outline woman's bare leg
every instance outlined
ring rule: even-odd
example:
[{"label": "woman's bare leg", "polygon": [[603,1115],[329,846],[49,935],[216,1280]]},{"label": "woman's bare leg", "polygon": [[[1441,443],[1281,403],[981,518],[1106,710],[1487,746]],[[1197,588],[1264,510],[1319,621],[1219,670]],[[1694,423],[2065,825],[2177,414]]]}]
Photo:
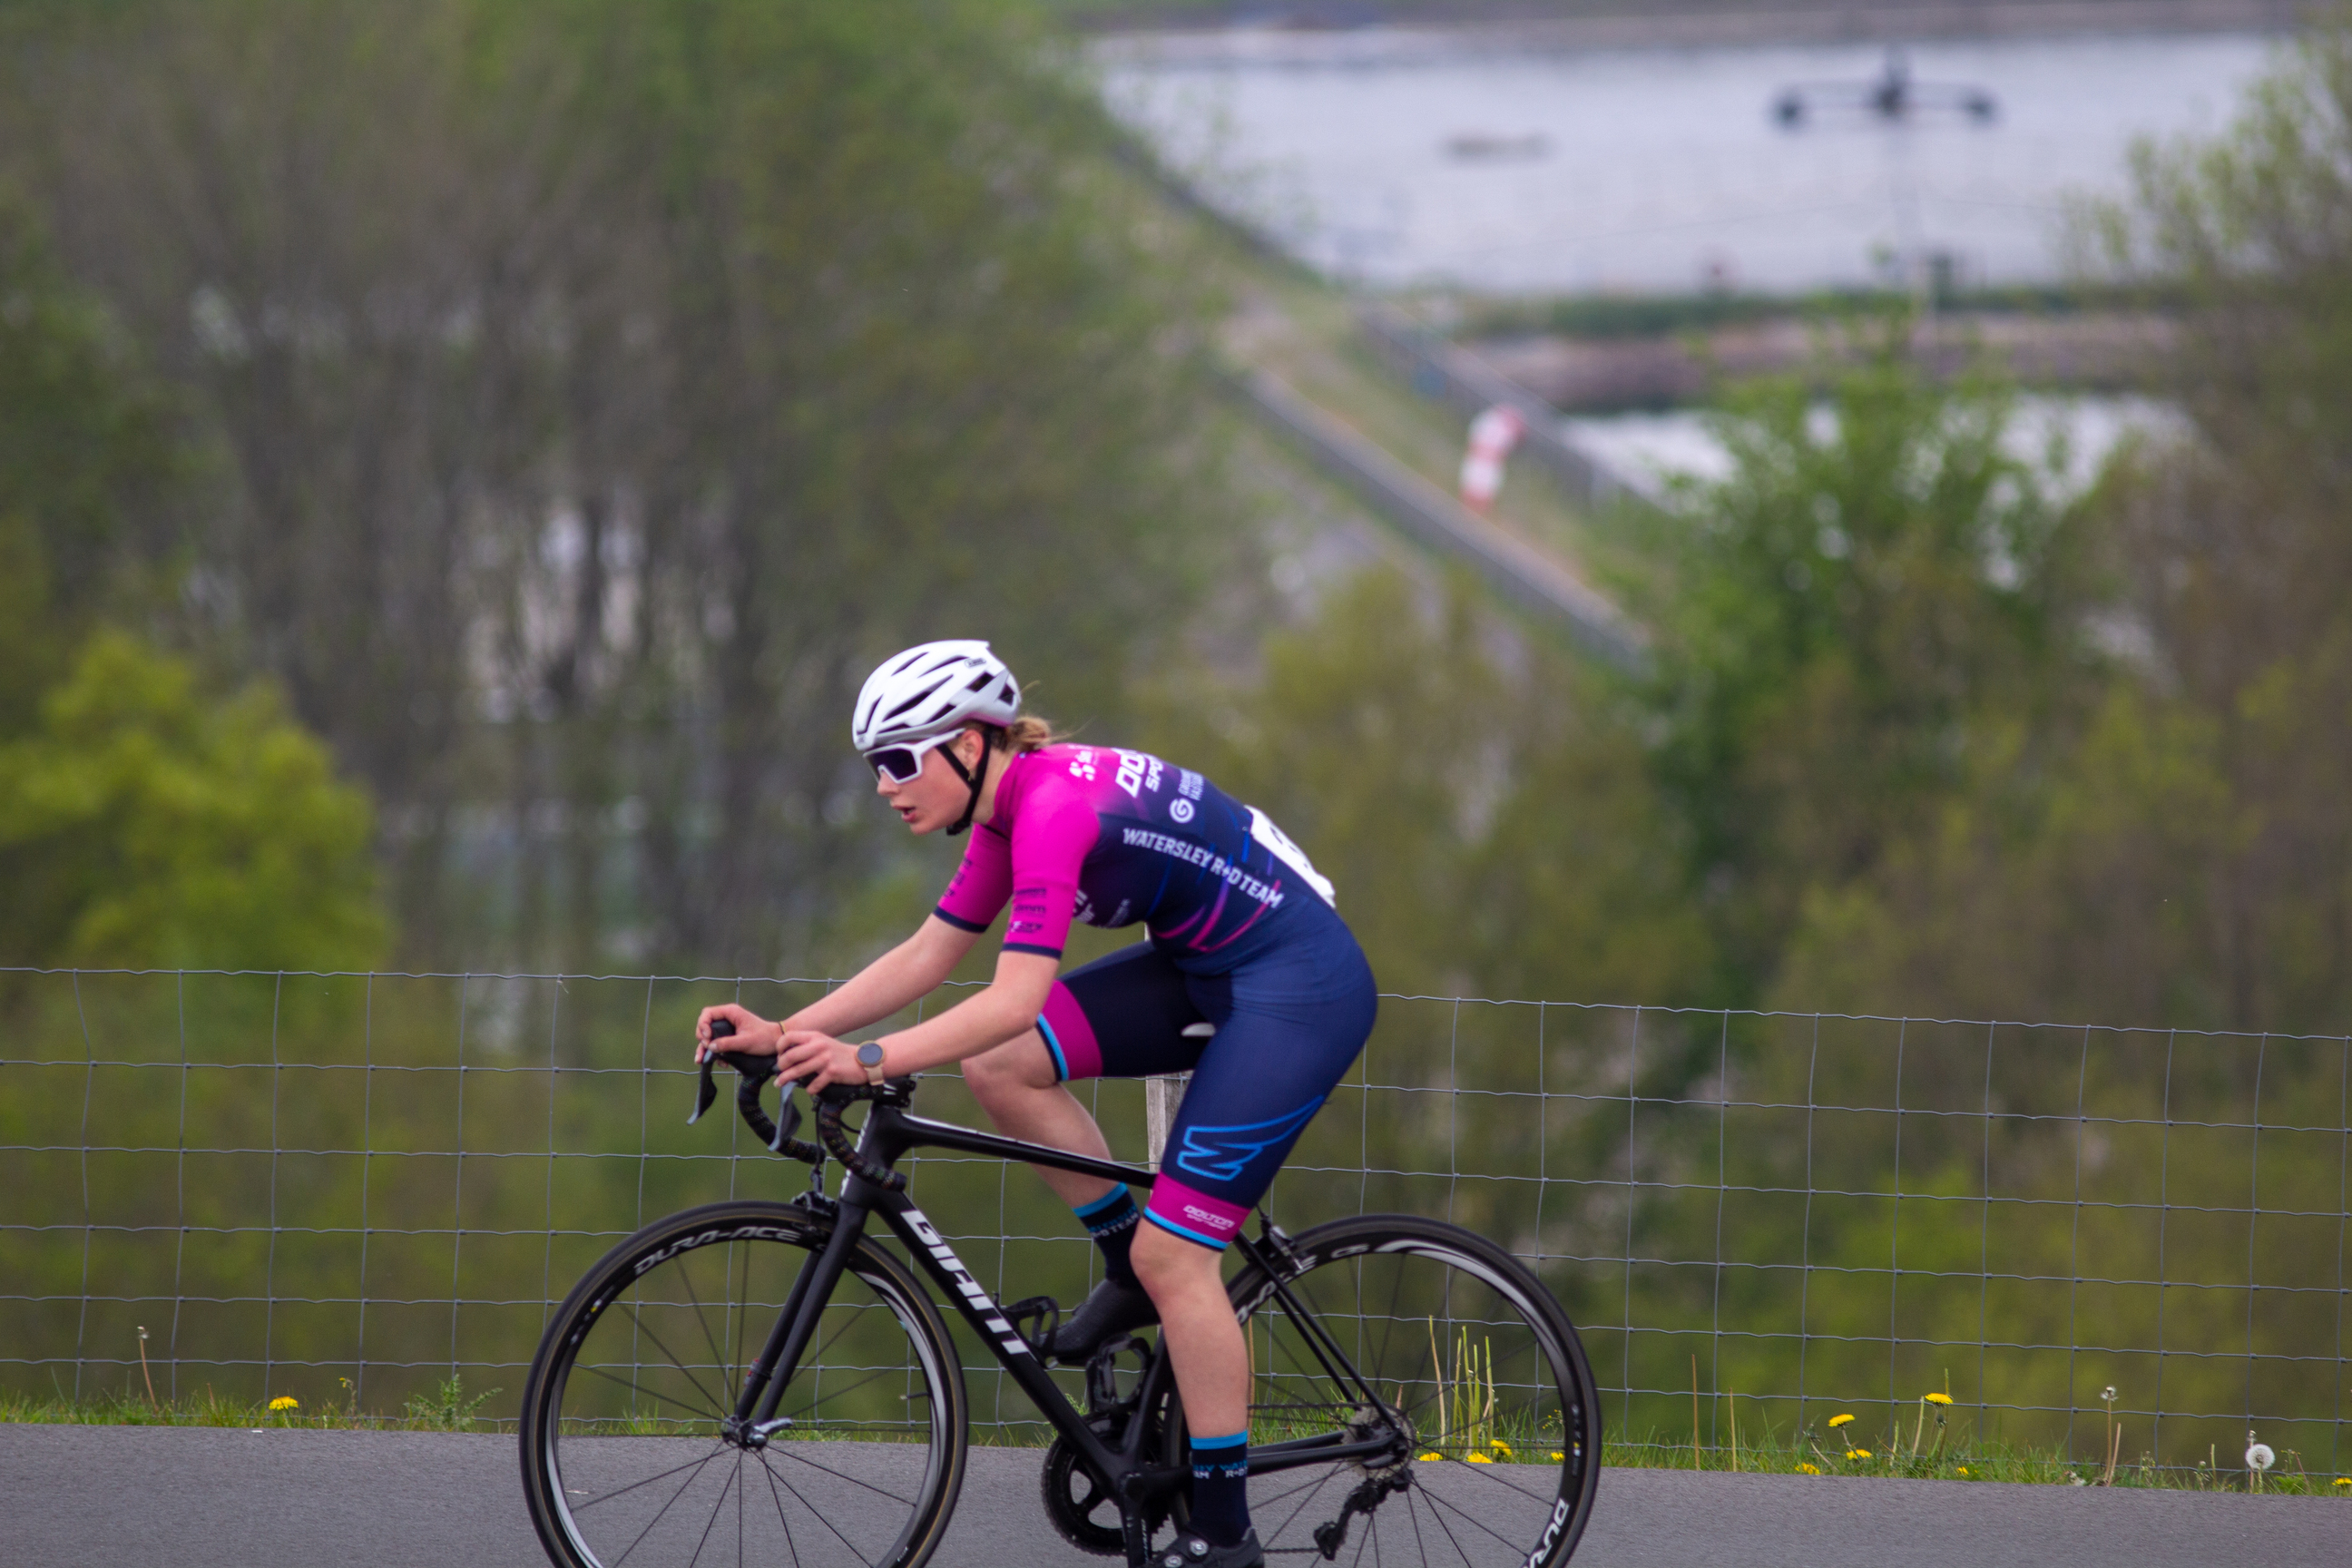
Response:
[{"label": "woman's bare leg", "polygon": [[1249,1373],[1244,1339],[1220,1275],[1221,1253],[1185,1240],[1149,1222],[1140,1226],[1130,1254],[1138,1278],[1158,1310],[1190,1430],[1196,1434],[1220,1435],[1246,1429]]},{"label": "woman's bare leg", "polygon": [[[988,1051],[965,1059],[961,1067],[966,1081],[1000,1133],[1107,1161],[1112,1157],[1096,1120],[1057,1079],[1054,1061],[1039,1032],[1034,1029]],[[1116,1184],[1107,1179],[1042,1166],[1033,1167],[1056,1194],[1075,1210],[1107,1194]]]}]

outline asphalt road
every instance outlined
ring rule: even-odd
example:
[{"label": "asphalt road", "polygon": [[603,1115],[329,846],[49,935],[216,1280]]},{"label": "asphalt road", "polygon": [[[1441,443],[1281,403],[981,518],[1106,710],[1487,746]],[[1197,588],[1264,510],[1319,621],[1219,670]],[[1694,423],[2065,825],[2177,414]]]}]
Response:
[{"label": "asphalt road", "polygon": [[[176,1568],[538,1568],[544,1561],[522,1506],[513,1438],[491,1436],[0,1425],[0,1565],[160,1564]],[[1595,1520],[1576,1556],[1577,1568],[1984,1568],[2100,1564],[2143,1568],[2341,1563],[2352,1559],[2352,1500],[2003,1485],[1612,1469],[1603,1476]],[[1045,1523],[1037,1500],[1038,1451],[976,1448],[950,1536],[935,1561],[945,1568],[1097,1568],[1106,1561],[1072,1552]]]}]

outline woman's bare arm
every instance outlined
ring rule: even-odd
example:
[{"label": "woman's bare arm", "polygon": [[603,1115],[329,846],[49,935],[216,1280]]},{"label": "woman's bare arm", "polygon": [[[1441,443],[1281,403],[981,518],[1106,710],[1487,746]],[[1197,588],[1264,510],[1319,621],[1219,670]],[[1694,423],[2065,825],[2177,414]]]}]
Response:
[{"label": "woman's bare arm", "polygon": [[733,1003],[705,1007],[697,1022],[698,1060],[709,1045],[709,1025],[714,1018],[726,1018],[736,1031],[724,1048],[749,1054],[774,1054],[786,1031],[810,1031],[833,1037],[857,1030],[889,1016],[931,992],[949,976],[979,937],[933,916],[905,942],[876,959],[845,984],[780,1022],[772,1022]]}]

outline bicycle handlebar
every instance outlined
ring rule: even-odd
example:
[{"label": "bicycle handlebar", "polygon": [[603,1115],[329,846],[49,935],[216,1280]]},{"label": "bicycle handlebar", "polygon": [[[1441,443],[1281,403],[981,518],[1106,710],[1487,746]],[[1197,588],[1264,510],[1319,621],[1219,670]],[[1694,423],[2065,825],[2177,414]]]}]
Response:
[{"label": "bicycle handlebar", "polygon": [[847,1104],[859,1100],[877,1100],[894,1098],[904,1099],[908,1080],[894,1079],[878,1086],[834,1084],[816,1095],[816,1129],[824,1147],[854,1175],[893,1193],[905,1192],[908,1177],[857,1150],[842,1124],[842,1115]]},{"label": "bicycle handlebar", "polygon": [[[825,1154],[818,1147],[792,1136],[799,1123],[801,1112],[791,1090],[799,1085],[787,1086],[781,1107],[782,1125],[770,1119],[761,1103],[761,1090],[774,1075],[773,1057],[714,1050],[703,1058],[695,1108],[688,1120],[689,1126],[698,1121],[715,1101],[717,1091],[713,1079],[714,1064],[722,1061],[740,1074],[736,1100],[738,1111],[748,1127],[772,1151],[814,1165],[821,1163]],[[712,1019],[711,1030],[713,1041],[731,1037],[735,1031],[728,1019]]]},{"label": "bicycle handlebar", "polygon": [[[894,1078],[878,1086],[835,1084],[811,1097],[816,1107],[816,1127],[823,1149],[792,1136],[800,1121],[800,1110],[792,1090],[805,1087],[805,1079],[794,1080],[784,1089],[781,1127],[768,1117],[761,1103],[761,1092],[774,1074],[773,1057],[713,1050],[703,1058],[696,1105],[688,1124],[697,1122],[716,1100],[713,1063],[723,1061],[740,1074],[736,1104],[742,1120],[772,1151],[818,1166],[828,1152],[857,1177],[896,1194],[907,1190],[907,1177],[858,1151],[841,1121],[845,1106],[858,1100],[889,1100],[903,1105],[908,1100],[913,1079]],[[723,1017],[710,1021],[713,1042],[734,1036],[733,1024]]]}]

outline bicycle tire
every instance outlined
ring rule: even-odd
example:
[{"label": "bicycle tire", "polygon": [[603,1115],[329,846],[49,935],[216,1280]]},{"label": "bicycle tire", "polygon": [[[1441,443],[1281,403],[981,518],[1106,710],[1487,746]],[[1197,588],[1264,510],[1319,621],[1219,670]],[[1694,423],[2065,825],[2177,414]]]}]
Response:
[{"label": "bicycle tire", "polygon": [[[1371,1215],[1318,1225],[1289,1241],[1279,1283],[1323,1326],[1352,1365],[1409,1420],[1410,1456],[1253,1473],[1249,1488],[1253,1521],[1270,1557],[1349,1551],[1381,1562],[1555,1568],[1568,1561],[1590,1520],[1601,1461],[1601,1419],[1597,1389],[1574,1324],[1531,1271],[1496,1243],[1457,1226],[1402,1215]],[[1318,1363],[1276,1282],[1251,1263],[1228,1286],[1251,1349],[1251,1444],[1386,1428]],[[1181,1406],[1168,1413],[1170,1457],[1182,1453]],[[1345,1497],[1377,1490],[1370,1512],[1349,1512]]]},{"label": "bicycle tire", "polygon": [[719,1436],[745,1368],[773,1325],[798,1270],[833,1235],[832,1218],[779,1203],[739,1201],[698,1206],[654,1223],[613,1247],[577,1284],[546,1327],[523,1394],[520,1461],[531,1518],[551,1560],[565,1568],[608,1568],[620,1561],[662,1568],[725,1561],[920,1568],[940,1543],[960,1491],[966,1460],[967,1411],[960,1359],[929,1292],[870,1237],[861,1237],[777,1413],[793,1423],[767,1445],[747,1448]]}]

